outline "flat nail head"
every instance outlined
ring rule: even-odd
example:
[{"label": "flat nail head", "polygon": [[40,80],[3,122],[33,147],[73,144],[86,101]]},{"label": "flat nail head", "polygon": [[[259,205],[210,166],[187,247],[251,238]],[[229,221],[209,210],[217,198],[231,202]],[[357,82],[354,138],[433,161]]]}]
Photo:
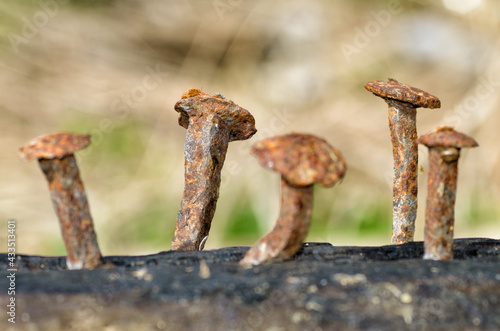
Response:
[{"label": "flat nail head", "polygon": [[90,144],[90,135],[86,135],[64,132],[60,132],[52,134],[40,136],[33,139],[27,144],[19,149],[18,155],[20,159],[27,162],[36,159],[47,159],[62,158],[86,147]]},{"label": "flat nail head", "polygon": [[462,133],[455,131],[453,127],[446,126],[442,126],[437,128],[436,132],[431,132],[420,136],[417,140],[417,144],[422,144],[428,147],[436,147],[459,148],[464,148],[477,147],[478,143],[472,138]]},{"label": "flat nail head", "polygon": [[434,108],[440,108],[441,104],[439,99],[433,95],[415,87],[402,83],[400,83],[394,80],[386,81],[379,81],[375,80],[369,82],[365,85],[365,89],[380,97],[387,99],[391,99],[404,102],[411,104],[415,107]]}]

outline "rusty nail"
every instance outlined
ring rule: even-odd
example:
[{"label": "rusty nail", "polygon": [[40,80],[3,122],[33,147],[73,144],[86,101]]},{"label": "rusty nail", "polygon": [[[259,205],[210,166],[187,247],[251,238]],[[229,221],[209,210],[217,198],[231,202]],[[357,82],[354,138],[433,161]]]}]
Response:
[{"label": "rusty nail", "polygon": [[384,99],[389,107],[389,125],[393,150],[394,168],[393,191],[393,228],[391,244],[402,244],[413,240],[417,210],[418,178],[418,154],[416,122],[416,111],[417,107],[432,108],[440,108],[440,100],[436,97],[419,89],[396,81],[392,79],[388,81],[370,81],[365,85],[365,89]]},{"label": "rusty nail", "polygon": [[458,162],[461,148],[478,146],[477,142],[473,139],[464,134],[457,132],[451,127],[438,127],[437,131],[420,136],[417,141],[420,144],[426,145],[429,149],[429,167],[427,201],[425,219],[424,250],[424,259],[441,260],[449,260],[453,258],[454,207],[455,203],[458,169]]},{"label": "rusty nail", "polygon": [[270,138],[258,142],[253,146],[252,151],[262,165],[280,173],[281,177],[281,206],[279,217],[272,231],[257,241],[248,251],[239,264],[247,266],[260,264],[274,258],[288,258],[292,256],[300,249],[309,229],[313,198],[313,184],[318,183],[323,186],[330,187],[343,178],[346,170],[345,162],[340,152],[328,144],[325,140],[309,134],[294,133]]},{"label": "rusty nail", "polygon": [[33,159],[38,159],[40,166],[48,181],[52,202],[59,219],[63,238],[67,252],[67,258],[66,262],[68,269],[91,269],[104,263],[97,241],[85,191],[79,173],[78,167],[73,153],[88,146],[90,142],[90,135],[83,135],[61,132],[35,138],[19,150],[19,158],[24,161],[29,161]]},{"label": "rusty nail", "polygon": [[187,130],[184,153],[185,159],[185,187],[171,247],[172,250],[193,251],[202,249],[209,232],[219,194],[219,188],[221,180],[221,172],[229,142],[248,139],[256,133],[254,117],[246,110],[220,95],[207,94],[198,89],[191,89],[175,104],[175,110],[180,113],[179,124]]}]

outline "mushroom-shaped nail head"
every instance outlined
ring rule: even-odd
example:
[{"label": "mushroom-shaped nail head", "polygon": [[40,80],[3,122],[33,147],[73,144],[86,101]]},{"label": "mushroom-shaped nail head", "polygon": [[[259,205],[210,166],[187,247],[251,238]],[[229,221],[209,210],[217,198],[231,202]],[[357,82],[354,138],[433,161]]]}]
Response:
[{"label": "mushroom-shaped nail head", "polygon": [[402,83],[395,81],[396,80],[384,81],[375,80],[369,82],[365,85],[365,89],[382,98],[405,102],[411,104],[415,107],[432,108],[440,108],[441,106],[440,100],[435,96],[418,88]]},{"label": "mushroom-shaped nail head", "polygon": [[252,148],[252,152],[258,159],[262,166],[267,167],[281,174],[284,179],[290,184],[296,186],[307,186],[317,183],[325,187],[330,187],[343,178],[346,169],[346,165],[341,153],[336,149],[328,144],[324,139],[308,134],[293,133],[288,135],[277,136],[257,142]]},{"label": "mushroom-shaped nail head", "polygon": [[325,140],[309,134],[292,133],[291,134],[269,138],[256,143],[252,149],[252,153],[256,155],[261,164],[281,174],[281,208],[279,217],[272,231],[257,241],[249,250],[240,262],[243,266],[257,265],[276,258],[290,258],[300,249],[307,235],[310,223],[313,199],[313,184],[318,183],[323,186],[328,187],[332,186],[343,178],[346,168],[345,162],[340,152],[328,144]]},{"label": "mushroom-shaped nail head", "polygon": [[30,161],[34,159],[47,159],[62,158],[86,147],[90,144],[90,135],[86,135],[64,132],[60,132],[52,134],[36,137],[27,144],[20,148],[18,155],[21,160],[26,161]]},{"label": "mushroom-shaped nail head", "polygon": [[422,144],[428,147],[439,147],[462,148],[466,148],[477,147],[478,143],[472,138],[462,133],[455,131],[453,127],[446,126],[442,126],[437,128],[435,132],[428,133],[421,136],[417,139],[417,144]]}]

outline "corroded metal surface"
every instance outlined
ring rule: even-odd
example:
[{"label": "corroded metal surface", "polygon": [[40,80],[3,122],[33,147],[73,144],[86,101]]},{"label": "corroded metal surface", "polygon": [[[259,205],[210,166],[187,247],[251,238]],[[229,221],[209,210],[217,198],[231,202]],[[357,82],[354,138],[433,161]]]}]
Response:
[{"label": "corroded metal surface", "polygon": [[103,261],[94,230],[87,199],[83,184],[79,175],[79,170],[72,152],[88,145],[90,137],[89,135],[78,135],[71,133],[58,133],[37,138],[20,149],[20,157],[25,160],[39,159],[40,166],[47,179],[53,205],[59,219],[61,230],[67,253],[67,263],[68,269],[90,269],[101,265]]},{"label": "corroded metal surface", "polygon": [[311,135],[294,133],[286,135],[269,138],[255,144],[252,151],[257,157],[262,165],[280,173],[282,177],[281,182],[281,201],[280,214],[272,231],[267,234],[255,243],[239,263],[243,265],[257,265],[276,258],[288,258],[296,254],[302,245],[307,235],[310,223],[313,199],[313,184],[318,183],[324,186],[332,186],[344,177],[346,166],[341,153],[322,139]]},{"label": "corroded metal surface", "polygon": [[59,159],[41,159],[40,164],[41,168],[48,180],[49,187],[54,208],[59,218],[63,238],[67,252],[67,261],[68,269],[93,268],[103,263],[95,232],[93,226],[93,221],[89,210],[87,198],[74,156],[69,155]]},{"label": "corroded metal surface", "polygon": [[307,134],[292,133],[290,134],[269,138],[258,142],[252,147],[252,153],[256,155],[262,165],[280,173],[289,183],[293,183],[296,186],[304,186],[318,183],[323,186],[328,187],[332,186],[338,181],[342,179],[346,169],[346,165],[342,155],[337,149],[331,146],[323,139]]},{"label": "corroded metal surface", "polygon": [[437,131],[422,135],[418,138],[417,143],[426,145],[428,147],[433,147],[437,146],[446,147],[465,148],[470,147],[477,147],[478,143],[472,138],[462,133],[455,131],[453,127],[446,126],[437,127]]},{"label": "corroded metal surface", "polygon": [[416,107],[440,108],[440,99],[422,90],[393,80],[388,81],[372,81],[365,84],[365,89],[384,99],[389,107],[389,125],[393,150],[394,168],[393,191],[393,218],[391,244],[401,244],[412,241],[414,236],[417,207],[418,181],[418,154],[416,122]]},{"label": "corroded metal surface", "polygon": [[364,87],[369,91],[380,97],[409,103],[416,107],[433,108],[440,108],[441,104],[439,99],[433,95],[420,89],[392,80],[390,81],[370,81]]},{"label": "corroded metal surface", "polygon": [[292,187],[282,177],[281,184],[281,204],[279,217],[273,229],[267,234],[261,238],[249,249],[244,257],[239,263],[243,265],[257,265],[270,260],[280,258],[288,258],[296,254],[299,249],[301,248],[309,230],[313,199],[313,185],[302,187]]},{"label": "corroded metal surface", "polygon": [[445,162],[442,158],[440,148],[431,148],[429,151],[429,165],[427,203],[425,218],[424,243],[424,259],[445,260],[450,260],[453,256],[454,204],[457,180],[457,161]]},{"label": "corroded metal surface", "polygon": [[27,144],[19,149],[19,158],[24,161],[30,161],[34,159],[44,158],[49,159],[62,157],[69,154],[73,154],[75,152],[86,147],[90,144],[90,135],[85,135],[73,133],[61,132],[51,134],[37,137],[36,137]]},{"label": "corroded metal surface", "polygon": [[424,259],[443,260],[449,260],[453,258],[454,209],[455,204],[458,169],[458,162],[461,148],[466,147],[473,147],[477,146],[477,142],[473,139],[461,133],[455,131],[450,127],[440,127],[434,132],[422,136],[416,141],[429,147],[429,167],[427,201],[425,219],[424,248]]},{"label": "corroded metal surface", "polygon": [[417,211],[418,178],[418,146],[416,142],[417,137],[416,124],[416,109],[409,104],[387,99],[389,107],[389,124],[393,151],[394,167],[393,190],[393,229],[391,241],[392,244],[400,244],[413,241]]},{"label": "corroded metal surface", "polygon": [[173,250],[199,250],[208,236],[217,203],[221,178],[221,172],[228,146],[231,141],[248,139],[256,133],[255,122],[253,117],[248,111],[219,95],[206,94],[197,89],[190,89],[175,106],[175,110],[180,113],[179,124],[187,130],[184,153],[185,159],[185,187],[171,248]]}]

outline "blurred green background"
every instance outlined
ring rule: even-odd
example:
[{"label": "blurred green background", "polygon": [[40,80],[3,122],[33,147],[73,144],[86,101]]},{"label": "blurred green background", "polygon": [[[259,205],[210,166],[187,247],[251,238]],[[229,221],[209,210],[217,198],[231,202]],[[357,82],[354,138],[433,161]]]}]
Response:
[{"label": "blurred green background", "polygon": [[[330,242],[334,245],[382,245],[390,243],[392,194],[392,156],[385,103],[363,89],[367,81],[390,77],[428,91],[442,99],[442,109],[418,111],[418,131],[422,134],[448,124],[478,140],[480,148],[463,151],[460,162],[455,237],[500,237],[500,129],[500,4],[497,0],[413,1],[316,1],[294,0],[262,1],[222,0],[150,1],[142,0],[98,1],[55,0],[23,1],[6,0],[0,3],[0,150],[1,154],[0,218],[6,226],[0,228],[1,251],[6,251],[7,219],[17,219],[18,253],[65,255],[58,223],[52,207],[46,183],[37,164],[24,164],[17,159],[17,149],[36,136],[62,130],[93,134],[93,145],[77,155],[103,255],[146,254],[169,249],[183,190],[183,145],[186,130],[179,126],[173,105],[190,88],[195,87],[211,93],[221,93],[254,114],[259,132],[250,140],[229,144],[217,210],[205,250],[231,245],[250,245],[273,226],[279,210],[279,175],[262,168],[248,150],[255,141],[274,135],[297,131],[317,134],[342,151],[349,168],[343,183],[330,189],[316,188],[312,224],[307,241]],[[419,207],[415,240],[422,240],[426,197],[427,149],[420,146]]]}]

